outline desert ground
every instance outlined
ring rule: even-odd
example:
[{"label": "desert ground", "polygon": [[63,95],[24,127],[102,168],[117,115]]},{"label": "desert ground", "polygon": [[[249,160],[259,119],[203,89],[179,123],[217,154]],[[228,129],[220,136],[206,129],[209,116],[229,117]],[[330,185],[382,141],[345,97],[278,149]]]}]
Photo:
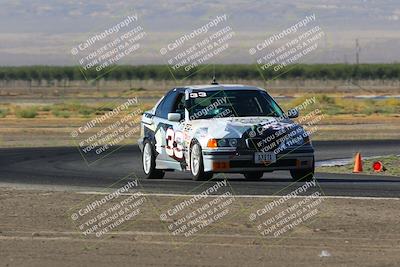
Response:
[{"label": "desert ground", "polygon": [[97,193],[44,191],[1,188],[1,202],[0,253],[2,266],[81,266],[94,265],[98,266],[119,265],[150,266],[321,266],[396,266],[400,259],[399,253],[400,247],[398,199],[338,198],[324,198],[317,214],[311,221],[297,226],[291,233],[277,238],[263,237],[256,232],[255,226],[250,223],[245,215],[251,206],[255,204],[268,203],[272,198],[236,198],[231,210],[234,216],[212,226],[212,230],[199,233],[189,238],[172,236],[165,227],[155,211],[165,209],[170,202],[181,201],[186,197],[145,195],[149,203],[142,210],[142,214],[134,220],[127,222],[123,229],[110,232],[100,238],[83,236],[75,227],[68,214],[69,209],[93,197],[99,197]]}]

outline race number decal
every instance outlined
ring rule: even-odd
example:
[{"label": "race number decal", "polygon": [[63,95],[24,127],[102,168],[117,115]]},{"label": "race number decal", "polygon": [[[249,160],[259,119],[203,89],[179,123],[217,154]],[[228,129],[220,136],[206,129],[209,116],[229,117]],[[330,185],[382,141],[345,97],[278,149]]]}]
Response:
[{"label": "race number decal", "polygon": [[166,152],[169,156],[173,156],[174,154],[173,146],[174,140],[174,136],[175,136],[174,132],[172,128],[168,128],[166,132],[166,146],[165,148]]},{"label": "race number decal", "polygon": [[207,96],[206,92],[193,92],[195,93],[190,93],[190,98],[205,97]]},{"label": "race number decal", "polygon": [[[183,140],[183,133],[180,131],[174,132],[173,128],[168,128],[166,132],[166,145],[165,149],[167,154],[172,157],[179,159],[183,159],[183,144],[182,146]],[[174,147],[174,143],[176,144]]]}]

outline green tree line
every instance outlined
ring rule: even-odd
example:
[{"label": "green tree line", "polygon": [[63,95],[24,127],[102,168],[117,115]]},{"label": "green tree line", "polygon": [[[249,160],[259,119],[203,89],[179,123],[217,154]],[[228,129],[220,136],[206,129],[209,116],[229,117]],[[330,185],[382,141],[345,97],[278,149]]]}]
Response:
[{"label": "green tree line", "polygon": [[[6,81],[15,80],[38,81],[45,80],[47,81],[56,80],[60,81],[65,80],[93,80],[95,79],[116,80],[149,79],[160,80],[169,80],[186,78],[203,80],[210,80],[214,71],[214,67],[209,65],[205,65],[194,68],[189,72],[185,72],[182,67],[179,71],[172,71],[167,65],[144,65],[136,66],[122,65],[109,67],[99,72],[93,68],[88,71],[84,71],[78,66],[36,66],[0,67],[0,80]],[[262,75],[265,79],[272,79],[276,78],[283,79],[330,79],[334,80],[343,79],[347,80],[354,79],[399,79],[400,75],[400,64],[394,64],[299,64],[287,66],[275,72],[273,65],[265,71],[255,65],[238,64],[222,65],[215,65],[215,73],[218,80],[231,79],[246,79],[244,80],[262,79]]]}]

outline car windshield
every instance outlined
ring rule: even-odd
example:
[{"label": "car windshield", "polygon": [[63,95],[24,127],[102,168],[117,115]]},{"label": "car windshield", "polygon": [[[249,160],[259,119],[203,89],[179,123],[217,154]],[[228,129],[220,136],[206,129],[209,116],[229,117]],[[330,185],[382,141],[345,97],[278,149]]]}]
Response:
[{"label": "car windshield", "polygon": [[283,115],[283,112],[277,104],[266,92],[259,90],[228,90],[210,91],[195,91],[190,93],[187,105],[191,120],[198,119],[204,119],[222,117],[239,117],[262,116],[267,116],[278,117]]}]

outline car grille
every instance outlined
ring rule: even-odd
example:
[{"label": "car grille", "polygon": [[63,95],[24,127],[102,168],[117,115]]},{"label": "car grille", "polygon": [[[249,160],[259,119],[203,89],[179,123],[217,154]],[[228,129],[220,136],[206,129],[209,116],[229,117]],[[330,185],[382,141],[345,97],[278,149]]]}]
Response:
[{"label": "car grille", "polygon": [[258,143],[262,141],[262,138],[249,138],[245,140],[246,146],[248,149],[255,150],[259,150],[258,145]]},{"label": "car grille", "polygon": [[265,138],[247,138],[245,141],[246,148],[255,151],[263,151],[267,152],[268,151],[272,151],[277,148],[280,144],[280,141],[279,143],[274,140],[270,142],[267,142]]},{"label": "car grille", "polygon": [[280,159],[275,162],[276,163],[264,164],[254,164],[254,162],[250,160],[236,160],[230,161],[230,167],[233,168],[252,167],[291,167],[296,166],[296,159]]}]

